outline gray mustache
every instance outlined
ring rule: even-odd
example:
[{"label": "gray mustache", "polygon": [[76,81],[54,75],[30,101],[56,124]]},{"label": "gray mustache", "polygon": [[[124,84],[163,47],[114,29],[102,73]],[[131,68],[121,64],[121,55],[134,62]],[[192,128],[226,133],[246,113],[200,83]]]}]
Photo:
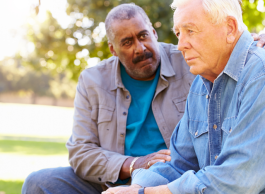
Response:
[{"label": "gray mustache", "polygon": [[154,54],[150,52],[146,52],[142,55],[138,56],[133,59],[132,60],[133,63],[135,64],[139,62],[147,59],[152,57],[153,55]]}]

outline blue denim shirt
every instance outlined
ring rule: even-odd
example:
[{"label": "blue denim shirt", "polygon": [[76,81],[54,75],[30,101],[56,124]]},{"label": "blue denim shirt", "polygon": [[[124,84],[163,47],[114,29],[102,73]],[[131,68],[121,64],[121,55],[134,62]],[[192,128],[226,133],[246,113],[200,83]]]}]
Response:
[{"label": "blue denim shirt", "polygon": [[145,187],[163,185],[167,184],[169,189],[174,194],[212,193],[232,194],[245,193],[250,194],[265,193],[265,51],[252,45],[253,40],[249,32],[245,31],[241,36],[234,49],[224,70],[217,78],[213,84],[201,76],[197,76],[191,87],[187,101],[184,115],[172,134],[170,147],[172,160],[166,163],[158,163],[152,166],[149,170],[141,169],[134,171],[132,184],[138,184]]}]

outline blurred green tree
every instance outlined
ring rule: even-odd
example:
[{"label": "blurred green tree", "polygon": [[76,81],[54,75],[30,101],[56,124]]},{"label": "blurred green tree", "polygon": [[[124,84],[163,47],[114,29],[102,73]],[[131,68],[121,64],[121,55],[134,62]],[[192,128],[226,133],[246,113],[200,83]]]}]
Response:
[{"label": "blurred green tree", "polygon": [[[90,57],[98,57],[100,60],[105,59],[111,56],[108,47],[104,24],[105,18],[108,12],[114,7],[120,4],[127,3],[135,3],[145,10],[158,34],[158,41],[177,44],[177,39],[171,29],[173,25],[173,10],[169,7],[173,0],[166,0],[162,1],[158,0],[76,0],[68,0],[67,14],[72,17],[73,23],[66,29],[62,29],[49,12],[47,19],[44,23],[32,26],[28,34],[28,39],[33,42],[36,48],[34,54],[24,61],[25,63],[34,67],[37,71],[50,70],[54,74],[62,72],[65,72],[69,78],[77,81],[79,75],[82,70],[87,67],[87,60]],[[264,0],[243,0],[242,8],[243,10],[243,20],[251,32],[258,32],[264,29],[265,19],[265,15]]]},{"label": "blurred green tree", "polygon": [[0,93],[12,93],[21,94],[21,93],[29,95],[30,93],[31,97],[32,103],[35,104],[38,97],[44,96],[48,96],[54,98],[54,105],[56,105],[57,99],[62,98],[74,98],[75,92],[75,83],[67,78],[64,73],[59,73],[55,75],[48,71],[37,71],[33,69],[29,66],[25,66],[21,64],[21,60],[18,56],[18,58],[14,58],[6,59],[0,62]]}]

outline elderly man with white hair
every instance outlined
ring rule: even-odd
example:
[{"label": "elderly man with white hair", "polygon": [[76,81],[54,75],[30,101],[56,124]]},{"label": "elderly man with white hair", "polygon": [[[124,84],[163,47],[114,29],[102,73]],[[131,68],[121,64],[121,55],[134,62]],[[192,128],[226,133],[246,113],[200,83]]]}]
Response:
[{"label": "elderly man with white hair", "polygon": [[253,41],[242,20],[242,12],[238,0],[175,0],[171,6],[175,8],[174,19],[174,31],[179,40],[178,48],[182,53],[192,73],[197,75],[190,89],[184,115],[175,129],[171,138],[170,150],[171,154],[171,161],[164,163],[156,163],[149,169],[138,169],[134,171],[132,185],[128,188],[117,188],[109,189],[104,193],[131,194],[155,194],[159,193],[164,194],[170,193],[177,194],[203,194],[213,193],[232,194],[245,193],[252,194],[265,193],[265,173],[264,169],[265,161],[265,76],[265,51],[254,46]]}]

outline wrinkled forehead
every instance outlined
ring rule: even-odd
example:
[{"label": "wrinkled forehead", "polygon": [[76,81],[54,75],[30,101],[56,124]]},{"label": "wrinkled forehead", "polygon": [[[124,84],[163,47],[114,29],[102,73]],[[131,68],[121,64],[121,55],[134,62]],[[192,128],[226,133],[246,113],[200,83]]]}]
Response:
[{"label": "wrinkled forehead", "polygon": [[174,12],[173,18],[174,24],[173,29],[174,31],[178,28],[185,26],[194,25],[196,26],[204,22],[210,22],[209,14],[205,12],[204,8],[201,2],[199,1],[195,1],[194,3],[190,4],[191,3],[180,5],[182,6],[177,7],[175,11]]},{"label": "wrinkled forehead", "polygon": [[151,26],[147,24],[141,16],[135,16],[128,20],[117,20],[113,21],[112,25],[112,29],[114,37],[114,41],[118,41],[124,37],[136,36],[140,33],[144,31],[146,31],[150,32],[151,30]]}]

